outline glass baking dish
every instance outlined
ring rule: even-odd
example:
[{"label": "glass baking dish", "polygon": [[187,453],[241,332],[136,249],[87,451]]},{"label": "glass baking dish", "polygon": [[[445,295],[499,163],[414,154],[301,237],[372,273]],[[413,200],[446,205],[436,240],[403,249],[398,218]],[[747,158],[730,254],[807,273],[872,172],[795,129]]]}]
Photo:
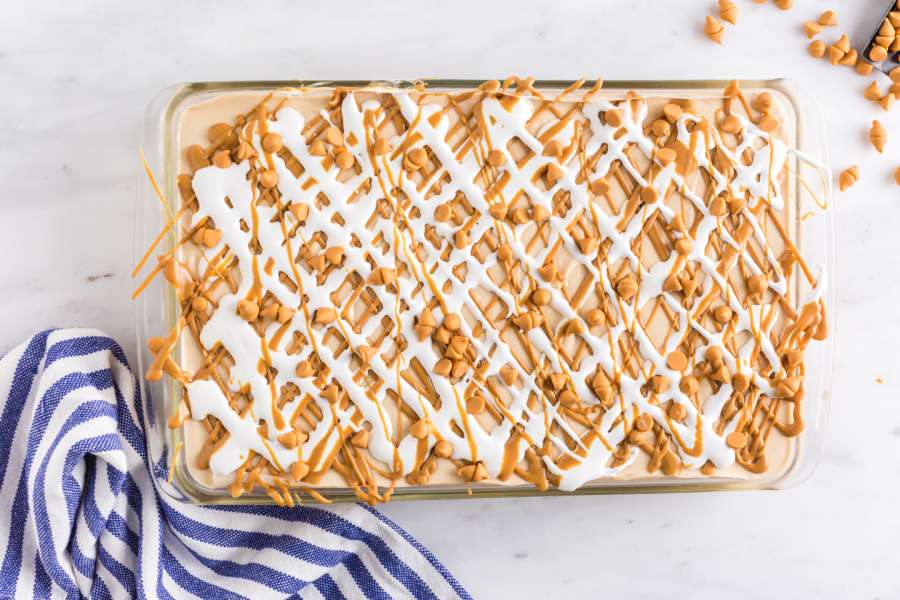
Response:
[{"label": "glass baking dish", "polygon": [[[820,166],[795,161],[796,176],[788,179],[788,220],[798,247],[810,265],[824,265],[828,284],[825,293],[829,338],[807,347],[804,412],[805,430],[790,442],[797,445],[788,464],[778,472],[750,478],[713,477],[610,479],[595,480],[570,493],[550,488],[542,492],[528,484],[467,483],[397,487],[392,497],[398,499],[433,499],[437,498],[706,491],[723,490],[778,489],[795,486],[810,476],[822,454],[830,397],[834,347],[835,298],[833,213],[830,209],[831,185],[823,119],[817,102],[787,79],[740,81],[741,89],[746,92],[767,90],[780,93],[795,127],[795,147]],[[181,404],[182,385],[168,376],[158,381],[146,381],[144,375],[153,357],[145,350],[148,338],[169,331],[177,319],[178,306],[175,290],[157,276],[136,300],[139,376],[146,404],[148,445],[156,476],[172,483],[163,489],[180,499],[198,503],[273,503],[272,499],[261,489],[233,499],[226,488],[211,488],[198,481],[186,467],[182,428],[168,428],[168,416]],[[202,99],[225,92],[262,92],[280,88],[367,87],[409,88],[424,85],[431,90],[458,91],[477,87],[481,81],[453,80],[432,80],[412,82],[314,81],[205,82],[174,85],[159,92],[147,108],[141,142],[146,161],[166,199],[177,199],[177,122],[181,111]],[[603,84],[603,92],[621,96],[631,89],[644,96],[675,98],[720,98],[728,81],[608,81]],[[135,211],[134,250],[136,263],[163,229],[168,217],[145,173],[141,172]],[[333,501],[357,501],[352,489],[316,487],[317,491]],[[535,81],[534,88],[547,93],[563,91],[574,81]],[[170,231],[157,248],[157,253],[172,248],[177,240]],[[173,357],[179,361],[178,346]]]}]

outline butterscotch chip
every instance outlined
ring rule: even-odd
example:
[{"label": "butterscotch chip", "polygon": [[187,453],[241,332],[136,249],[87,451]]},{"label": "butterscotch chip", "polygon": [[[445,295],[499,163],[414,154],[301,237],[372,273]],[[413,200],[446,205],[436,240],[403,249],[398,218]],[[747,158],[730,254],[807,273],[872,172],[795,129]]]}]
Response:
[{"label": "butterscotch chip", "polygon": [[543,306],[549,304],[551,297],[550,293],[544,289],[538,289],[532,293],[531,298],[532,302],[537,306]]},{"label": "butterscotch chip", "polygon": [[441,458],[449,458],[452,454],[453,449],[452,445],[449,441],[445,440],[439,440],[434,447],[434,454]]},{"label": "butterscotch chip", "polygon": [[544,146],[543,155],[551,157],[558,158],[562,155],[563,149],[559,141],[554,139],[549,142]]},{"label": "butterscotch chip", "polygon": [[854,165],[841,172],[839,176],[839,190],[844,191],[855,184],[859,178],[859,167]]},{"label": "butterscotch chip", "polygon": [[761,130],[768,133],[772,132],[778,128],[778,121],[773,117],[769,115],[764,115],[759,121],[758,125]]},{"label": "butterscotch chip", "polygon": [[396,270],[384,267],[378,267],[368,277],[367,282],[373,285],[390,285],[396,280],[397,274]]},{"label": "butterscotch chip", "polygon": [[806,36],[810,39],[814,38],[815,36],[823,30],[823,26],[819,23],[815,21],[807,21],[803,26]]},{"label": "butterscotch chip", "polygon": [[293,480],[298,481],[302,480],[309,472],[310,468],[307,464],[303,462],[298,460],[291,466],[290,470],[291,476]]},{"label": "butterscotch chip", "polygon": [[192,145],[186,149],[186,157],[191,168],[195,171],[208,166],[210,163],[206,156],[202,147],[198,145]]},{"label": "butterscotch chip", "polygon": [[884,61],[887,56],[887,51],[884,47],[880,46],[873,46],[870,50],[868,55],[869,59],[875,62],[880,62]]},{"label": "butterscotch chip", "polygon": [[314,319],[316,323],[323,324],[330,324],[336,320],[337,314],[335,310],[329,307],[326,307],[315,310]]},{"label": "butterscotch chip", "polygon": [[733,312],[729,306],[725,305],[721,305],[714,310],[714,317],[716,321],[723,324],[729,322],[733,316]]},{"label": "butterscotch chip", "polygon": [[684,110],[677,104],[671,102],[664,105],[663,110],[663,114],[665,115],[666,119],[673,123],[682,117]]},{"label": "butterscotch chip", "polygon": [[253,321],[258,317],[260,309],[259,305],[255,302],[246,298],[238,303],[238,314],[246,321]]},{"label": "butterscotch chip", "polygon": [[857,61],[855,68],[856,72],[861,75],[866,76],[872,73],[874,68],[872,64],[866,61]]},{"label": "butterscotch chip", "polygon": [[209,303],[207,299],[201,296],[197,296],[192,299],[191,303],[191,307],[195,310],[199,312],[204,312],[208,307]]},{"label": "butterscotch chip", "polygon": [[499,245],[497,249],[497,257],[500,262],[506,262],[510,260],[513,255],[512,250],[509,244],[504,243]]},{"label": "butterscotch chip", "polygon": [[634,297],[638,290],[638,285],[631,276],[625,276],[616,284],[616,291],[623,300],[627,301]]},{"label": "butterscotch chip", "polygon": [[838,25],[838,19],[835,11],[831,10],[826,10],[820,15],[817,22],[826,27],[832,27]]},{"label": "butterscotch chip", "polygon": [[669,148],[661,148],[656,152],[656,157],[663,166],[667,166],[677,158],[677,154],[673,149]]},{"label": "butterscotch chip", "polygon": [[889,111],[891,107],[895,100],[895,95],[892,93],[888,93],[879,100],[878,102],[884,111]]},{"label": "butterscotch chip", "polygon": [[722,196],[715,196],[710,202],[709,209],[711,214],[715,216],[723,216],[727,214],[728,210],[727,204],[725,200]]},{"label": "butterscotch chip", "polygon": [[828,49],[828,56],[829,62],[833,65],[838,65],[844,57],[846,53],[835,46],[830,46]]},{"label": "butterscotch chip", "polygon": [[651,204],[656,202],[658,198],[658,193],[655,188],[651,186],[648,186],[641,189],[640,195],[642,200],[647,204]]},{"label": "butterscotch chip", "polygon": [[555,263],[551,262],[538,268],[538,273],[542,279],[548,282],[552,282],[558,278],[558,271]]},{"label": "butterscotch chip", "polygon": [[483,397],[475,395],[477,396],[473,396],[466,401],[466,411],[470,414],[476,415],[482,413],[485,409],[485,402]]},{"label": "butterscotch chip", "polygon": [[622,118],[621,111],[617,109],[611,109],[604,112],[604,116],[606,123],[614,127],[620,127],[623,121]]},{"label": "butterscotch chip", "polygon": [[461,229],[454,232],[454,245],[457,249],[461,249],[467,247],[470,242],[470,237],[467,231]]},{"label": "butterscotch chip", "polygon": [[892,38],[895,36],[895,29],[891,22],[889,18],[883,19],[883,21],[878,31],[879,36],[887,37]]},{"label": "butterscotch chip", "polygon": [[883,36],[885,35],[877,35],[874,39],[874,44],[887,50],[894,40],[894,35]]},{"label": "butterscotch chip", "polygon": [[430,430],[428,421],[426,419],[422,419],[417,421],[410,426],[409,432],[414,438],[419,439],[423,439],[428,436]]},{"label": "butterscotch chip", "polygon": [[221,168],[227,168],[231,166],[232,162],[230,154],[228,150],[218,150],[213,156],[212,162],[216,167]]},{"label": "butterscotch chip", "polygon": [[492,166],[497,167],[501,166],[506,163],[506,158],[505,154],[501,151],[497,149],[492,149],[488,155],[488,163]]},{"label": "butterscotch chip", "polygon": [[693,240],[688,237],[682,237],[675,241],[674,245],[677,253],[681,255],[685,255],[689,254],[693,249]]},{"label": "butterscotch chip", "polygon": [[260,173],[259,178],[260,185],[265,188],[268,189],[274,188],[277,184],[279,179],[277,172],[273,169],[266,169]]},{"label": "butterscotch chip", "polygon": [[696,393],[699,389],[699,382],[696,377],[691,376],[687,376],[682,378],[679,384],[679,389],[684,393],[690,396]]},{"label": "butterscotch chip", "polygon": [[790,9],[793,5],[793,0],[775,0],[775,4],[778,8],[782,10],[786,10]]},{"label": "butterscotch chip", "polygon": [[743,129],[743,125],[739,117],[732,115],[728,115],[722,122],[721,126],[721,130],[727,133],[734,134],[740,133]]},{"label": "butterscotch chip", "polygon": [[340,399],[340,390],[336,384],[331,384],[323,390],[321,394],[323,398],[327,401],[332,404],[336,404]]},{"label": "butterscotch chip", "polygon": [[441,358],[436,364],[434,368],[434,372],[438,375],[442,376],[446,376],[450,374],[452,369],[452,361],[445,358]]},{"label": "butterscotch chip", "polygon": [[848,36],[844,33],[839,39],[833,46],[845,54],[849,52],[851,48]]},{"label": "butterscotch chip", "polygon": [[280,435],[276,437],[277,441],[287,448],[290,449],[296,448],[299,445],[300,441],[298,438],[296,431],[293,430]]},{"label": "butterscotch chip", "polygon": [[680,421],[687,416],[687,411],[685,407],[681,404],[673,402],[670,406],[667,412],[670,418],[675,421]]},{"label": "butterscotch chip", "polygon": [[289,210],[297,220],[301,223],[305,221],[308,215],[309,211],[309,207],[307,204],[300,202],[295,202],[290,205]]},{"label": "butterscotch chip", "polygon": [[552,184],[562,178],[563,174],[564,174],[562,170],[558,165],[554,163],[550,163],[547,167],[546,171],[545,176],[548,182]]},{"label": "butterscotch chip", "polygon": [[508,386],[514,385],[518,378],[518,373],[513,366],[507,364],[500,368],[500,376],[504,383]]},{"label": "butterscotch chip", "polygon": [[803,380],[802,376],[791,376],[783,379],[778,382],[775,387],[775,397],[792,398],[798,393]]},{"label": "butterscotch chip", "polygon": [[335,162],[339,168],[343,169],[347,169],[353,166],[355,159],[351,152],[344,150],[340,150],[335,156]]},{"label": "butterscotch chip", "polygon": [[606,316],[603,310],[598,308],[596,308],[588,311],[586,315],[586,320],[590,326],[597,326],[605,324],[606,320]]},{"label": "butterscotch chip", "polygon": [[449,313],[444,317],[443,326],[450,331],[456,331],[460,328],[461,324],[461,319],[459,315],[455,313]]},{"label": "butterscotch chip", "polygon": [[220,241],[224,232],[220,230],[209,228],[202,229],[202,244],[208,248],[214,248]]},{"label": "butterscotch chip", "polygon": [[369,432],[365,429],[361,429],[353,434],[350,439],[350,443],[355,447],[360,448],[367,448],[369,444],[370,437]]},{"label": "butterscotch chip", "polygon": [[653,122],[651,127],[651,131],[655,136],[660,138],[669,136],[671,132],[671,127],[668,121],[664,119],[658,119]]},{"label": "butterscotch chip", "polygon": [[549,219],[550,215],[546,208],[540,205],[536,205],[532,207],[531,216],[534,221],[540,223],[545,221]]},{"label": "butterscotch chip", "polygon": [[576,394],[570,390],[563,390],[558,396],[559,403],[563,406],[567,408],[572,408],[578,405],[578,398]]},{"label": "butterscotch chip", "polygon": [[591,182],[590,187],[592,192],[596,195],[603,195],[608,193],[611,189],[609,184],[605,178],[599,178]]},{"label": "butterscotch chip", "polygon": [[324,132],[325,141],[334,146],[343,146],[344,142],[343,135],[340,129],[335,126],[328,126]]},{"label": "butterscotch chip", "polygon": [[720,21],[713,17],[708,15],[706,18],[704,25],[704,33],[709,39],[719,44],[722,43],[724,32],[724,27]]},{"label": "butterscotch chip", "polygon": [[305,378],[313,376],[314,370],[311,362],[307,360],[303,360],[298,363],[295,372],[298,377]]},{"label": "butterscotch chip", "polygon": [[894,172],[894,179],[898,186],[899,184],[900,186],[900,167],[898,167]]},{"label": "butterscotch chip", "polygon": [[809,54],[815,58],[824,58],[826,51],[826,45],[823,41],[819,40],[813,40],[809,45],[808,50]]},{"label": "butterscotch chip", "polygon": [[635,428],[639,431],[644,432],[648,431],[652,428],[654,423],[653,418],[646,414],[641,414],[635,421]]},{"label": "butterscotch chip", "polygon": [[208,129],[207,135],[210,142],[226,146],[232,145],[236,142],[237,138],[231,126],[226,123],[221,122],[213,125]]},{"label": "butterscotch chip", "polygon": [[869,139],[871,143],[879,153],[883,153],[887,140],[887,132],[879,120],[873,120],[872,125],[869,131]]},{"label": "butterscotch chip", "polygon": [[276,320],[281,324],[283,324],[289,321],[293,318],[296,313],[296,309],[288,307],[282,306],[278,308]]},{"label": "butterscotch chip", "polygon": [[686,355],[679,350],[676,350],[667,356],[666,364],[671,370],[682,371],[686,369],[688,365],[688,359]]},{"label": "butterscotch chip", "polygon": [[883,96],[876,82],[872,81],[867,87],[864,92],[864,97],[871,101],[877,101]]},{"label": "butterscotch chip", "polygon": [[484,465],[480,462],[464,466],[460,468],[457,472],[460,477],[468,481],[477,482],[488,478],[488,474]]},{"label": "butterscotch chip", "polygon": [[722,360],[724,355],[722,349],[717,346],[709,346],[705,351],[704,355],[707,361],[711,362],[713,364],[719,364]]},{"label": "butterscotch chip", "polygon": [[765,292],[768,287],[768,281],[764,275],[754,275],[749,278],[747,282],[747,286],[751,293],[756,294],[761,294]]},{"label": "butterscotch chip", "polygon": [[718,6],[719,18],[723,21],[735,26],[737,20],[738,12],[737,5],[729,0],[718,0]]},{"label": "butterscotch chip", "polygon": [[737,392],[742,392],[746,391],[749,387],[750,383],[750,377],[747,373],[739,372],[732,375],[732,385]]},{"label": "butterscotch chip", "polygon": [[840,59],[839,64],[841,65],[854,67],[858,61],[858,54],[855,49],[851,49],[844,57]]},{"label": "butterscotch chip", "polygon": [[283,139],[281,135],[277,133],[267,133],[262,139],[261,144],[264,151],[274,154],[281,150],[283,146]]},{"label": "butterscotch chip", "polygon": [[726,444],[731,448],[736,449],[740,449],[745,447],[747,442],[746,434],[736,431],[729,434],[726,438]]},{"label": "butterscotch chip", "polygon": [[453,364],[451,372],[452,377],[459,378],[463,376],[468,370],[468,364],[463,360],[456,360]]},{"label": "butterscotch chip", "polygon": [[670,381],[665,377],[661,375],[656,375],[651,378],[650,383],[653,390],[656,394],[661,394],[668,390],[670,386]]},{"label": "butterscotch chip", "polygon": [[343,259],[344,253],[342,248],[337,246],[326,248],[324,253],[326,260],[333,265],[337,266],[341,263]]}]

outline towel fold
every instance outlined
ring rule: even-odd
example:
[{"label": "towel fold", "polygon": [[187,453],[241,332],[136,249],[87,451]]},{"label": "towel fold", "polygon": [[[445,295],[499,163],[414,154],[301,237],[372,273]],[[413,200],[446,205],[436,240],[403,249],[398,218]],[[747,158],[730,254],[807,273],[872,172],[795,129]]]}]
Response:
[{"label": "towel fold", "polygon": [[99,331],[70,329],[42,332],[0,359],[0,462],[0,597],[198,598],[469,598],[468,594],[426,548],[376,510],[361,504],[285,508],[274,506],[200,506],[176,500],[166,482],[168,467],[166,456],[151,466],[145,436],[145,416],[139,389],[120,346]]}]

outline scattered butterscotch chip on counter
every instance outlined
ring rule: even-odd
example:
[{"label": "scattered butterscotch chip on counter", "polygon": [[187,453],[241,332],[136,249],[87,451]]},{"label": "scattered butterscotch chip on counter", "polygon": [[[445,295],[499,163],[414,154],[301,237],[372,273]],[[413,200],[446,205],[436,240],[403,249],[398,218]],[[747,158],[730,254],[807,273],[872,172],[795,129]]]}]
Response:
[{"label": "scattered butterscotch chip on counter", "polygon": [[708,15],[704,25],[704,33],[709,39],[721,45],[724,35],[724,27],[720,21],[713,17]]},{"label": "scattered butterscotch chip on counter", "polygon": [[872,125],[869,131],[869,139],[871,143],[879,153],[883,153],[887,140],[887,132],[883,125],[877,120],[873,120]]},{"label": "scattered butterscotch chip on counter", "polygon": [[818,34],[823,30],[823,26],[819,23],[815,21],[807,21],[803,27],[805,35],[810,39],[814,38]]},{"label": "scattered butterscotch chip on counter", "polygon": [[859,166],[854,165],[841,172],[839,176],[839,190],[844,191],[855,184],[858,180],[860,175]]},{"label": "scattered butterscotch chip on counter", "polygon": [[837,26],[838,20],[836,13],[832,10],[826,10],[820,15],[818,19],[818,23],[825,27],[830,27]]},{"label": "scattered butterscotch chip on counter", "polygon": [[900,186],[900,167],[897,167],[894,172],[894,179],[898,186],[899,184]]},{"label": "scattered butterscotch chip on counter", "polygon": [[737,5],[729,0],[718,0],[718,6],[719,18],[724,21],[732,25],[736,24],[738,13]]},{"label": "scattered butterscotch chip on counter", "polygon": [[879,100],[878,102],[884,111],[889,111],[891,108],[895,100],[895,95],[892,93],[888,93]]},{"label": "scattered butterscotch chip on counter", "polygon": [[809,45],[808,50],[809,54],[815,58],[823,58],[826,53],[826,45],[824,41],[818,40],[813,40]]},{"label": "scattered butterscotch chip on counter", "polygon": [[775,4],[779,9],[783,10],[787,10],[793,7],[793,0],[775,0]]},{"label": "scattered butterscotch chip on counter", "polygon": [[871,74],[874,68],[872,64],[865,60],[861,60],[856,62],[855,68],[856,72],[861,75],[866,76]]},{"label": "scattered butterscotch chip on counter", "polygon": [[864,96],[867,100],[874,101],[878,101],[882,98],[882,94],[880,89],[876,81],[872,81],[866,88],[864,92]]}]

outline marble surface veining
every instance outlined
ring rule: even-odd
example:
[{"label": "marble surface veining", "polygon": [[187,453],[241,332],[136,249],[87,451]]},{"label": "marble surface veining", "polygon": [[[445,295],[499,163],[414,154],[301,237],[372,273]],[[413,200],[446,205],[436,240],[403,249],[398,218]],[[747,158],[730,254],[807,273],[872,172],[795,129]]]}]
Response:
[{"label": "marble surface veining", "polygon": [[[514,73],[556,78],[600,75],[607,79],[745,78],[788,76],[821,99],[828,127],[832,165],[838,170],[859,163],[862,181],[833,202],[837,225],[837,347],[832,408],[825,454],[813,477],[795,490],[771,492],[392,503],[384,510],[434,552],[477,598],[583,597],[798,598],[900,598],[899,558],[894,535],[900,528],[900,397],[899,251],[900,191],[890,176],[900,163],[900,109],[887,113],[861,97],[870,79],[808,57],[801,24],[827,8],[836,8],[842,25],[820,36],[829,43],[845,31],[858,41],[884,8],[885,0],[797,0],[791,11],[739,0],[739,25],[727,28],[723,47],[712,45],[700,32],[704,15],[714,9],[714,0],[614,0],[572,1],[346,2],[340,3],[261,2],[255,9],[228,3],[15,2],[6,4],[0,24],[0,277],[0,353],[42,327],[77,325],[103,328],[134,355],[133,311],[128,299],[132,286],[132,214],[139,178],[138,150],[141,115],[153,93],[170,83],[188,80],[441,77],[486,78]],[[890,131],[886,153],[879,155],[867,144],[866,131],[875,117]]]}]

